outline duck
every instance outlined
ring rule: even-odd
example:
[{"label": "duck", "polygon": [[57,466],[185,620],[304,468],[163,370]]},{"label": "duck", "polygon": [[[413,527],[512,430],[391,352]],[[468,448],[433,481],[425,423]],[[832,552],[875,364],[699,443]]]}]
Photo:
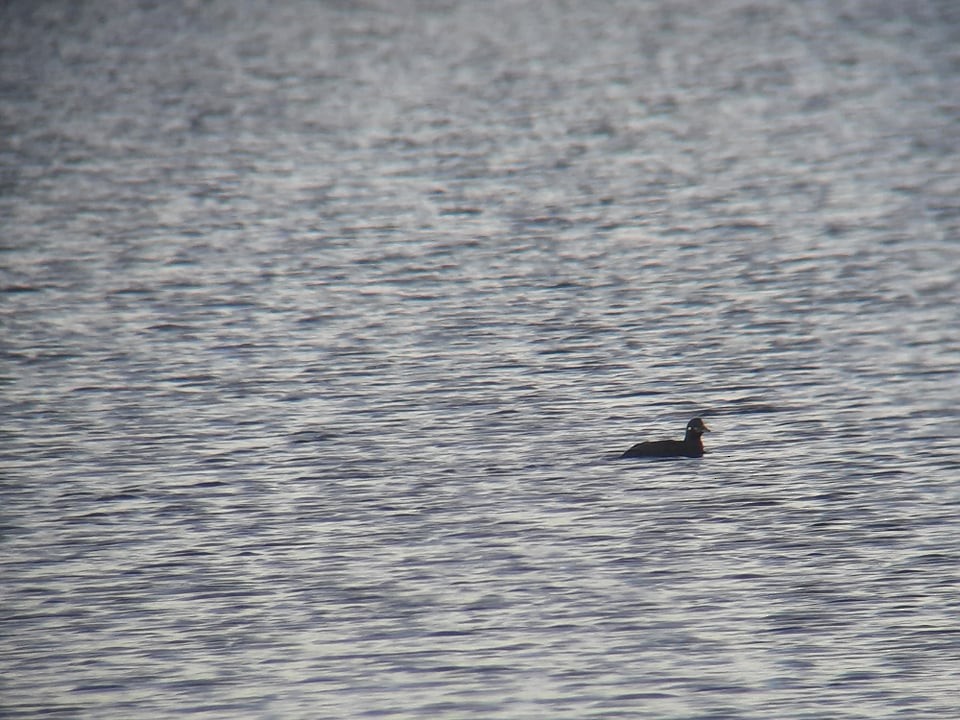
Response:
[{"label": "duck", "polygon": [[704,456],[704,448],[702,442],[702,433],[710,431],[701,418],[697,417],[692,419],[686,424],[684,440],[670,440],[648,441],[637,443],[624,452],[620,457],[621,459],[634,458],[648,458],[652,457],[663,458],[675,457],[698,458]]}]

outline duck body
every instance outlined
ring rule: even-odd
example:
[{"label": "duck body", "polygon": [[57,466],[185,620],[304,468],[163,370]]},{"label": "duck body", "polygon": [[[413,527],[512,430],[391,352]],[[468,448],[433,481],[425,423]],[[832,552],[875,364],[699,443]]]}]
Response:
[{"label": "duck body", "polygon": [[704,455],[702,436],[704,432],[709,432],[709,428],[704,424],[701,418],[694,418],[687,423],[685,435],[683,440],[670,440],[648,441],[635,444],[621,455],[621,459],[636,458],[664,458],[675,457],[698,458]]}]

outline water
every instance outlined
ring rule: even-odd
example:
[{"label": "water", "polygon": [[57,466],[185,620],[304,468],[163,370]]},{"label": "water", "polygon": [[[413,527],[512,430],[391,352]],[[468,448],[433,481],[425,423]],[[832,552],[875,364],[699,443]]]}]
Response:
[{"label": "water", "polygon": [[[99,718],[803,718],[954,717],[960,680],[960,567],[957,298],[960,294],[959,16],[953,2],[525,2],[214,2],[5,3],[0,10],[0,118],[3,322],[0,699],[3,717]],[[678,437],[696,414],[713,427],[702,461],[621,462],[615,456],[641,438]]]}]

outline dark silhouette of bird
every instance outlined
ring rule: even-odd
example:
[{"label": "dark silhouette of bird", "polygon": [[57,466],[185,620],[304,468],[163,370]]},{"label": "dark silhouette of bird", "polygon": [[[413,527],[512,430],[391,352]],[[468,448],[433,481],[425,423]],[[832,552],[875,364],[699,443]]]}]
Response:
[{"label": "dark silhouette of bird", "polygon": [[704,423],[701,418],[694,418],[687,423],[685,435],[683,440],[670,440],[648,441],[635,444],[621,455],[621,459],[628,458],[656,458],[677,457],[698,458],[704,456],[704,450],[701,438],[704,432],[709,432],[709,428]]}]

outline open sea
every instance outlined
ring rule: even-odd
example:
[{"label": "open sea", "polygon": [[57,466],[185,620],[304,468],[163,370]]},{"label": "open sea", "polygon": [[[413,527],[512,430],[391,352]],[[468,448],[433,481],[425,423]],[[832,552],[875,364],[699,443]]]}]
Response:
[{"label": "open sea", "polygon": [[[277,0],[7,0],[0,5],[0,717],[111,720],[359,719],[610,720],[960,719],[960,5],[954,0]],[[696,415],[711,427],[702,460],[618,460],[638,440],[678,438]]]}]

